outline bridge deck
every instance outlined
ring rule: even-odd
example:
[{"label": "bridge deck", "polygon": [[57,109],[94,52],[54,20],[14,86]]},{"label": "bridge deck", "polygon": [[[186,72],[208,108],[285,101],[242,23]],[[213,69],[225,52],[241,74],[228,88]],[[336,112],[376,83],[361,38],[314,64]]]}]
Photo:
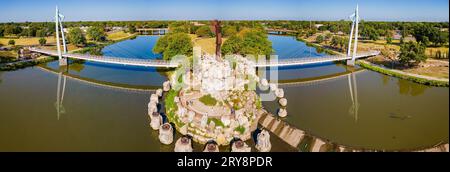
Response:
[{"label": "bridge deck", "polygon": [[[66,58],[71,58],[84,60],[98,62],[114,64],[126,65],[146,67],[160,67],[173,68],[179,65],[165,60],[145,59],[125,58],[118,57],[98,56],[86,54],[74,54],[69,53],[61,55]],[[296,58],[284,59],[273,61],[265,61],[256,63],[254,67],[274,67],[291,66],[313,64],[347,60],[351,59],[351,57],[339,55],[335,55],[333,56],[307,57]],[[30,48],[30,52],[31,51],[52,56],[58,56],[58,52],[50,50],[45,50],[34,48]],[[372,52],[360,54],[356,56],[357,59],[366,57],[375,56],[379,54],[378,50],[377,52]]]},{"label": "bridge deck", "polygon": [[[146,59],[124,58],[118,57],[98,56],[86,54],[74,54],[68,53],[66,54],[62,54],[63,57],[69,58],[80,59],[82,60],[98,62],[114,64],[127,65],[133,66],[150,67],[164,67],[171,68],[179,66],[176,64],[172,64],[168,61],[162,60]],[[58,56],[58,53],[56,51],[31,48],[30,50],[34,52],[37,52],[42,54],[46,54],[52,56]]]}]

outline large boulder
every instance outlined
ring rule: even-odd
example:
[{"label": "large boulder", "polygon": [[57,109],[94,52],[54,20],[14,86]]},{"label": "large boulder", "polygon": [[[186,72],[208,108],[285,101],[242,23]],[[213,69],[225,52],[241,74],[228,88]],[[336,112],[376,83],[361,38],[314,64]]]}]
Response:
[{"label": "large boulder", "polygon": [[158,95],[154,94],[151,94],[150,98],[150,102],[159,103],[159,99]]},{"label": "large boulder", "polygon": [[157,106],[155,102],[150,102],[148,105],[148,113],[149,115],[153,114],[153,113],[158,111]]},{"label": "large boulder", "polygon": [[286,98],[282,98],[279,100],[279,104],[283,107],[287,106],[287,99]]},{"label": "large boulder", "polygon": [[279,98],[285,97],[284,96],[284,90],[281,88],[279,88],[275,90],[275,95]]},{"label": "large boulder", "polygon": [[174,152],[193,152],[192,144],[191,139],[187,136],[183,136],[181,137],[176,141],[175,145]]},{"label": "large boulder", "polygon": [[173,127],[168,123],[164,123],[166,124],[161,125],[159,131],[159,139],[161,143],[168,145],[172,143],[173,141]]},{"label": "large boulder", "polygon": [[236,140],[238,141],[233,142],[231,152],[251,152],[251,147],[248,146],[245,142],[241,140]]},{"label": "large boulder", "polygon": [[161,89],[157,89],[155,93],[158,97],[162,97],[163,93],[163,90]]},{"label": "large boulder", "polygon": [[151,116],[151,120],[150,125],[153,130],[157,130],[159,129],[161,125],[163,120],[162,121],[162,116],[158,113],[157,112],[153,112]]},{"label": "large boulder", "polygon": [[170,82],[171,81],[165,81],[163,84],[163,91],[165,92],[169,91],[171,87]]},{"label": "large boulder", "polygon": [[278,88],[277,84],[273,83],[269,84],[269,86],[271,91],[276,91]]},{"label": "large boulder", "polygon": [[230,115],[225,115],[221,116],[221,121],[224,125],[225,126],[229,126],[231,122]]},{"label": "large boulder", "polygon": [[257,142],[256,146],[255,146],[258,151],[263,152],[270,152],[271,148],[270,135],[268,131],[264,130],[262,130],[257,136]]},{"label": "large boulder", "polygon": [[269,86],[267,85],[269,84],[267,79],[266,78],[262,78],[261,80],[260,78],[260,82],[261,86],[265,87]]},{"label": "large boulder", "polygon": [[205,148],[203,152],[219,152],[219,148],[217,144],[214,142],[208,142],[207,144],[206,142]]},{"label": "large boulder", "polygon": [[280,108],[278,112],[278,116],[283,118],[287,116],[287,110],[284,108]]}]

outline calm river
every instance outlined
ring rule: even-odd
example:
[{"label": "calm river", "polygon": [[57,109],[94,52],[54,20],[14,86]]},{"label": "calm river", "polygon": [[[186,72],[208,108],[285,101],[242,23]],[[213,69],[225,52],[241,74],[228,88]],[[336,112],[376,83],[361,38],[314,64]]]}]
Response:
[{"label": "calm river", "polygon": [[[43,65],[10,72],[0,72],[0,151],[173,151],[173,144],[169,146],[162,145],[158,140],[158,132],[151,130],[147,113],[147,105],[151,90],[161,86],[166,79],[161,70],[153,68],[145,68],[103,64],[91,62],[71,65],[67,68],[59,69],[56,61]],[[315,136],[340,144],[357,148],[392,150],[407,150],[428,147],[444,142],[448,142],[449,132],[449,88],[433,87],[426,86],[364,70],[351,68],[340,64],[328,63],[317,65],[283,68],[279,70],[280,87],[284,88],[288,104],[287,110],[289,115],[284,121]],[[135,39],[123,41],[103,48],[104,55],[134,58],[159,58],[162,56],[151,52],[159,36],[140,36]],[[279,58],[318,56],[324,55],[291,37],[270,35],[269,37]],[[272,135],[273,151],[297,151]],[[277,102],[264,102],[264,107],[275,113],[278,107]],[[201,150],[203,145],[195,145],[195,150]],[[59,70],[68,72],[59,75]]]}]

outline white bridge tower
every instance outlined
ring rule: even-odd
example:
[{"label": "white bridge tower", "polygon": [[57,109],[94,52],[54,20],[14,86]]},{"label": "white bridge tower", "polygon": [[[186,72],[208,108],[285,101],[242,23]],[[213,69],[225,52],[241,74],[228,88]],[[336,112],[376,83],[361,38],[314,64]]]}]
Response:
[{"label": "white bridge tower", "polygon": [[59,64],[60,66],[64,66],[67,65],[67,59],[62,56],[59,32],[61,32],[63,47],[63,53],[66,54],[67,52],[67,48],[65,39],[64,30],[62,23],[63,19],[64,21],[64,16],[59,13],[58,7],[56,7],[55,21],[56,33],[56,39],[58,55]]},{"label": "white bridge tower", "polygon": [[[352,56],[351,60],[349,60],[347,61],[347,65],[355,66],[355,60],[357,53],[358,34],[359,22],[359,9],[358,4],[355,11],[355,13],[350,16],[350,18],[352,21],[352,25],[351,32],[349,38],[349,42],[347,56],[348,57]],[[353,35],[355,35],[354,44],[353,54],[351,56],[351,48]]]}]

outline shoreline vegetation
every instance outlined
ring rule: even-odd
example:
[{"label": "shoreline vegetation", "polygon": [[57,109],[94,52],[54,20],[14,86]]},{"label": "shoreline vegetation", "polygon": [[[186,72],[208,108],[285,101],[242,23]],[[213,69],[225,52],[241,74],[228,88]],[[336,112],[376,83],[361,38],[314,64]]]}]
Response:
[{"label": "shoreline vegetation", "polygon": [[[80,47],[75,47],[68,43],[69,52],[78,53],[100,53],[102,48],[109,45],[122,41],[135,38],[139,35],[135,34],[126,33],[122,31],[118,31],[120,32],[115,32],[107,35],[109,41],[103,42],[89,42],[89,46],[78,48]],[[23,68],[35,66],[41,64],[50,62],[59,59],[56,57],[54,57],[43,55],[37,58],[25,60],[19,60],[15,59],[5,63],[0,63],[0,71],[12,71]],[[21,46],[35,45],[27,41],[21,41],[28,43],[23,45],[17,45],[18,47]],[[78,63],[82,62],[82,60],[77,60],[73,63]],[[35,38],[30,38],[30,40],[38,40]],[[56,41],[52,37],[52,42]],[[24,37],[20,39],[25,39]]]},{"label": "shoreline vegetation", "polygon": [[356,63],[360,66],[367,69],[383,74],[394,77],[411,81],[417,83],[425,85],[441,87],[449,87],[449,83],[448,79],[443,79],[432,77],[421,75],[410,73],[405,72],[393,69],[389,69],[379,65],[375,64],[372,63],[365,60],[358,60]]},{"label": "shoreline vegetation", "polygon": [[[405,42],[423,42],[425,46],[425,53],[426,57],[448,62],[448,22],[425,23],[409,22],[398,23],[394,22],[368,22],[362,21],[358,51],[365,51],[375,49],[383,52],[378,58],[382,61],[367,60],[371,63],[362,64],[361,67],[392,76],[413,81],[421,84],[437,86],[449,86],[448,82],[439,78],[448,78],[448,72],[444,72],[445,64],[437,67],[430,65],[425,61],[418,67],[388,69],[384,64],[395,59],[400,50],[400,45]],[[348,42],[349,22],[343,21],[328,22],[296,21],[223,21],[222,52],[247,54],[254,53],[252,47],[262,47],[256,52],[267,54],[265,47],[271,45],[266,45],[264,35],[258,35],[255,30],[263,31],[268,28],[283,30],[288,32],[276,32],[282,35],[292,36],[312,47],[316,48],[317,52],[333,55],[344,55]],[[101,55],[101,49],[105,46],[122,41],[135,38],[140,34],[136,28],[170,28],[171,33],[187,33],[191,39],[193,46],[201,46],[204,53],[214,54],[214,34],[209,27],[209,21],[186,22],[182,21],[137,21],[135,22],[109,22],[110,26],[89,22],[67,22],[67,28],[76,28],[69,30],[68,41],[79,43],[76,45],[88,45],[80,48],[72,44],[68,45],[70,51],[78,53],[87,53]],[[17,47],[35,45],[53,45],[55,41],[52,23],[43,23],[39,25],[32,23],[11,23],[9,24],[0,24],[2,31],[0,45],[7,47]],[[14,59],[3,58],[0,70],[14,70],[15,66],[20,68],[35,65],[43,60],[25,60],[21,62]],[[88,27],[85,36],[81,35],[81,29]],[[71,30],[77,30],[79,35],[72,36]],[[6,55],[10,56],[16,52],[3,51]],[[44,44],[39,43],[39,38],[46,38]],[[114,30],[112,26],[117,26],[121,30]],[[248,29],[253,30],[250,34],[246,35]],[[54,45],[45,48],[55,49]],[[258,44],[252,44],[256,39]],[[83,39],[69,39],[81,37]],[[252,37],[245,41],[246,37]],[[14,43],[9,42],[14,39]],[[15,65],[11,65],[13,61]]]},{"label": "shoreline vegetation", "polygon": [[[412,81],[416,83],[432,86],[445,87],[449,87],[449,81],[444,79],[422,75],[405,72],[398,70],[393,69],[389,69],[373,63],[369,62],[365,60],[358,60],[357,59],[356,64],[363,68],[383,74],[394,77],[407,80]],[[328,49],[319,44],[309,42],[303,39],[296,39],[303,42],[304,42],[309,46],[311,46],[315,48],[320,48],[324,49],[323,53],[324,52],[331,55],[336,55],[343,54],[334,50]]]},{"label": "shoreline vegetation", "polygon": [[[394,77],[411,81],[417,83],[430,86],[445,87],[449,87],[449,80],[447,79],[424,75],[408,72],[403,71],[395,69],[389,69],[381,65],[370,62],[366,60],[356,60],[356,64],[363,68],[376,72],[386,75]],[[346,55],[342,53],[329,48],[324,45],[319,44],[314,41],[309,41],[308,39],[304,39],[297,36],[297,40],[300,41],[305,42],[307,46],[310,46],[316,48],[318,52],[322,52],[326,53],[330,55]]]}]

